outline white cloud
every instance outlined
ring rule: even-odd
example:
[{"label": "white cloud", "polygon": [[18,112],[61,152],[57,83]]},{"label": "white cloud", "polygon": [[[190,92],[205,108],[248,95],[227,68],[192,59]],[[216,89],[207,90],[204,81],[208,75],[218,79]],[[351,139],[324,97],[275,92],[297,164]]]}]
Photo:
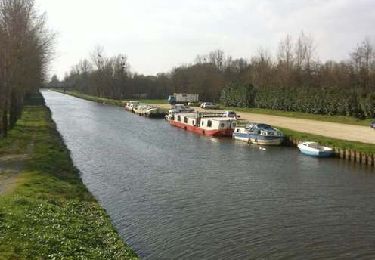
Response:
[{"label": "white cloud", "polygon": [[61,76],[80,59],[88,56],[91,50],[98,44],[104,46],[107,54],[111,55],[121,53],[127,54],[133,70],[140,73],[151,74],[168,71],[174,66],[193,61],[197,54],[203,54],[218,48],[235,57],[250,57],[261,45],[274,52],[281,37],[287,34],[296,35],[301,31],[311,35],[315,40],[321,59],[346,59],[350,51],[366,36],[375,37],[372,26],[375,22],[375,1],[369,0],[248,0],[204,0],[179,1],[165,0],[141,0],[137,1],[123,0],[67,0],[63,1],[37,0],[38,6],[48,14],[50,27],[58,33],[57,56],[53,64],[52,72],[56,72]]}]

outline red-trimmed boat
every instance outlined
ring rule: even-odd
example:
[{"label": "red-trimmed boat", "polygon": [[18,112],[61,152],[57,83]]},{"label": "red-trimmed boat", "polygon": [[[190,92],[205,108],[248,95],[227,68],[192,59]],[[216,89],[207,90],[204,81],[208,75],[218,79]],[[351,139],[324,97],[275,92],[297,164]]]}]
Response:
[{"label": "red-trimmed boat", "polygon": [[196,112],[192,113],[173,113],[168,115],[167,119],[171,125],[181,128],[188,131],[203,135],[215,137],[231,137],[236,126],[237,121],[236,117],[229,117],[224,113],[201,113]]}]

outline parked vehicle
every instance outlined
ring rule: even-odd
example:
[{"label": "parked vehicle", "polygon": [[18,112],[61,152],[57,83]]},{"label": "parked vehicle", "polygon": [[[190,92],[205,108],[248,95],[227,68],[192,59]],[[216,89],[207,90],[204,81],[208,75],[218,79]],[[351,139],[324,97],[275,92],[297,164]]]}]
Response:
[{"label": "parked vehicle", "polygon": [[217,137],[227,137],[232,136],[237,120],[234,118],[226,117],[221,113],[202,113],[197,112],[193,113],[181,113],[169,114],[167,118],[170,124],[183,129],[189,131],[203,135]]},{"label": "parked vehicle", "polygon": [[215,109],[219,108],[219,106],[211,102],[203,102],[200,106],[201,108],[208,109]]},{"label": "parked vehicle", "polygon": [[231,111],[224,111],[223,114],[223,116],[228,117],[234,118],[237,119],[241,117],[235,113],[237,112]]},{"label": "parked vehicle", "polygon": [[194,109],[190,107],[183,104],[175,104],[176,105],[172,106],[172,109],[170,110],[174,110],[172,112],[177,113],[186,112],[184,113],[189,113],[194,112]]},{"label": "parked vehicle", "polygon": [[258,123],[248,123],[243,127],[236,127],[234,130],[233,137],[238,140],[261,145],[279,145],[283,142],[284,138],[284,134],[278,129],[266,124]]},{"label": "parked vehicle", "polygon": [[169,96],[168,100],[169,104],[173,104],[171,105],[178,104],[187,104],[190,102],[198,102],[199,100],[199,94],[194,94],[178,93],[174,93],[174,94]]},{"label": "parked vehicle", "polygon": [[375,121],[373,121],[372,123],[371,121],[370,127],[374,129],[375,129]]},{"label": "parked vehicle", "polygon": [[332,148],[319,145],[317,142],[306,141],[301,143],[298,146],[299,149],[303,154],[316,157],[330,157],[334,155],[334,151]]}]

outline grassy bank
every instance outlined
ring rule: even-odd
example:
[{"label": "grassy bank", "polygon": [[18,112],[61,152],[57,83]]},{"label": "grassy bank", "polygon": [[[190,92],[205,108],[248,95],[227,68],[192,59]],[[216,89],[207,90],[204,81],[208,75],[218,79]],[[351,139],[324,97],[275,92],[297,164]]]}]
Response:
[{"label": "grassy bank", "polygon": [[[97,97],[95,96],[89,95],[75,91],[66,91],[65,93],[70,95],[76,97],[84,99],[90,101],[98,102],[99,103],[112,105],[117,106],[124,106],[126,102],[131,100],[119,100],[104,98]],[[142,103],[149,104],[168,104],[167,100],[161,99],[131,99],[134,101],[138,101]],[[63,93],[64,93],[63,91],[54,89],[52,90],[57,91]]]},{"label": "grassy bank", "polygon": [[[255,113],[260,114],[264,114],[268,115],[289,117],[293,118],[314,120],[328,122],[332,122],[345,124],[356,125],[369,126],[372,121],[375,121],[371,119],[364,119],[364,120],[353,117],[347,116],[334,116],[314,114],[298,112],[290,112],[278,110],[265,109],[255,108],[249,108],[227,107],[221,107],[221,109],[226,110],[234,110],[238,112]],[[119,106],[123,106],[127,100],[122,101],[118,100],[97,97],[85,94],[75,91],[66,91],[66,95],[67,94],[80,98],[87,100],[105,104],[109,104]],[[133,99],[143,103],[150,104],[166,104],[168,103],[166,99]],[[55,90],[61,92],[63,91],[57,90]]]},{"label": "grassy bank", "polygon": [[375,155],[375,145],[371,144],[367,144],[359,142],[341,140],[322,136],[318,135],[308,134],[310,133],[297,132],[290,129],[283,128],[279,128],[285,135],[294,139],[301,140],[315,141],[320,143],[320,144],[336,148],[352,150],[370,155]]},{"label": "grassy bank", "polygon": [[0,158],[8,158],[0,162],[0,167],[6,165],[18,165],[17,170],[13,169],[12,186],[0,193],[0,259],[61,259],[65,258],[74,259],[137,259],[136,255],[121,239],[114,229],[108,216],[81,181],[78,171],[73,165],[69,153],[57,131],[51,119],[49,110],[44,106],[42,97],[39,95],[33,98],[33,103],[25,108],[22,117],[18,122],[16,127],[10,131],[8,138],[0,140]]},{"label": "grassy bank", "polygon": [[332,122],[345,124],[369,126],[373,120],[367,119],[362,120],[357,118],[346,116],[334,116],[314,114],[298,112],[288,112],[284,111],[267,109],[253,108],[247,108],[227,107],[222,108],[228,110],[234,110],[240,112],[253,113],[270,115],[288,117],[302,119],[307,119],[328,122]]}]

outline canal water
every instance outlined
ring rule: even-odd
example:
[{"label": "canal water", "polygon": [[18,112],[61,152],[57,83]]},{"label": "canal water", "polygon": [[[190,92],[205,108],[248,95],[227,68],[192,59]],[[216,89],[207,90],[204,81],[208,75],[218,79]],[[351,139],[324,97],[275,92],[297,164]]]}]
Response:
[{"label": "canal water", "polygon": [[200,136],[172,127],[163,120],[151,120],[126,112],[121,108],[98,104],[51,91],[43,91],[44,96],[59,130],[72,154],[75,165],[79,168],[83,181],[108,212],[114,224],[126,242],[144,259],[238,259],[261,258],[265,259],[286,258],[308,259],[325,258],[350,259],[354,258],[375,259],[375,173],[367,167],[336,159],[319,159],[303,156],[295,148],[271,147],[264,151],[255,146],[251,146],[228,139],[214,139]]}]

